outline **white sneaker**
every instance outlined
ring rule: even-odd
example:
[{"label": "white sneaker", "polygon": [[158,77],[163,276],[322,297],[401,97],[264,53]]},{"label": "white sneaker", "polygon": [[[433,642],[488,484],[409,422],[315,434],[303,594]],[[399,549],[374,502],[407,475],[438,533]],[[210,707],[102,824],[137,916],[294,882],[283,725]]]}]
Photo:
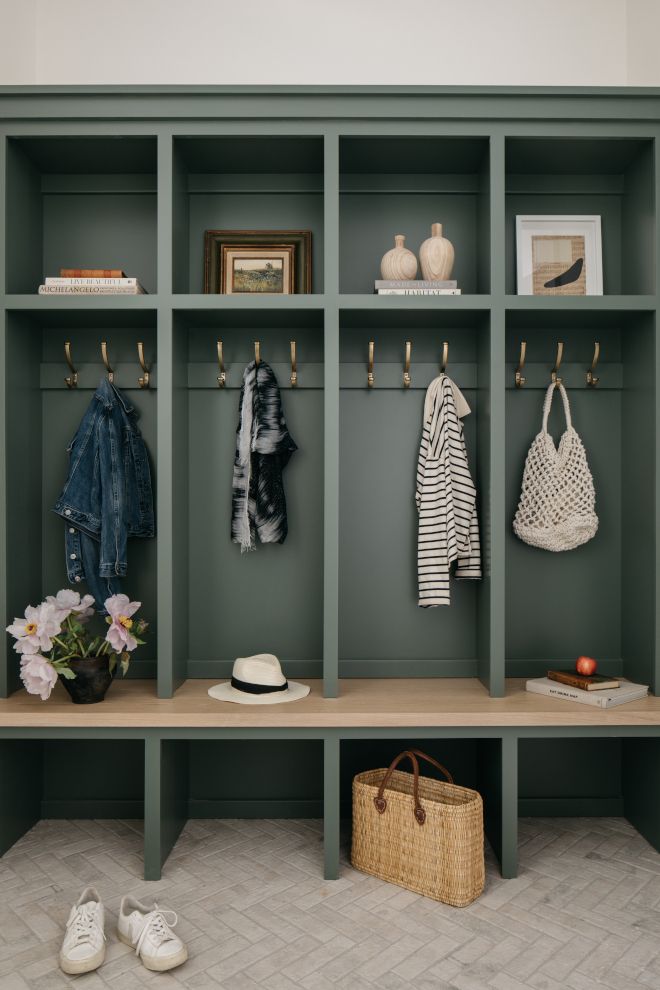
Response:
[{"label": "white sneaker", "polygon": [[89,887],[84,890],[76,904],[72,907],[67,923],[65,935],[59,957],[59,964],[64,973],[74,975],[90,972],[98,968],[105,959],[104,907],[95,888]]},{"label": "white sneaker", "polygon": [[134,948],[146,968],[153,971],[167,971],[184,963],[188,957],[187,948],[181,940],[172,930],[178,920],[176,913],[172,911],[159,909],[155,902],[152,909],[129,896],[125,896],[121,902],[118,920],[118,936],[121,941]]}]

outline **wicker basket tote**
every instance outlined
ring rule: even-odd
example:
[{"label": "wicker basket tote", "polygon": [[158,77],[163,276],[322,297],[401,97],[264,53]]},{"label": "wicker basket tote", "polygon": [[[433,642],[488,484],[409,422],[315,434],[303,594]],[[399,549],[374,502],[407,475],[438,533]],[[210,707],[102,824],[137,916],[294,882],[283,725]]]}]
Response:
[{"label": "wicker basket tote", "polygon": [[[485,878],[482,798],[476,791],[455,785],[449,772],[435,760],[418,750],[408,750],[398,755],[387,770],[382,768],[357,774],[353,782],[353,832],[351,861],[355,868],[447,904],[459,907],[468,905],[483,892]],[[447,777],[447,782],[419,776],[418,756],[439,769]],[[406,757],[412,762],[413,774],[397,771],[396,767]]]},{"label": "wicker basket tote", "polygon": [[[598,528],[598,520],[595,510],[595,490],[584,447],[579,436],[573,427],[567,394],[563,385],[559,382],[551,384],[547,390],[544,403],[542,429],[535,438],[528,452],[524,470],[520,500],[513,524],[516,535],[527,544],[555,552],[571,550],[585,543],[594,537]],[[567,426],[557,449],[548,429],[548,418],[555,389],[561,393]]]}]

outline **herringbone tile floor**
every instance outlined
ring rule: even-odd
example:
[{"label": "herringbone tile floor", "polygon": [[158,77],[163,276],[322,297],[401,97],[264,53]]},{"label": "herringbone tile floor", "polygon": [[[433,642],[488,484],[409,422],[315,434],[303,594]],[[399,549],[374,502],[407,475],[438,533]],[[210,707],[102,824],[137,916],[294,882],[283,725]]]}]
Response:
[{"label": "herringbone tile floor", "polygon": [[[189,821],[159,883],[141,881],[141,827],[134,822],[42,821],[0,861],[0,990],[54,990],[74,984],[84,990],[137,990],[152,986],[197,990],[395,990],[413,986],[418,990],[628,990],[660,988],[660,856],[622,819],[524,819],[521,824],[521,871],[517,880],[502,881],[489,855],[487,888],[481,899],[467,909],[452,909],[354,871],[344,862],[338,882],[320,880],[322,853],[320,823],[313,821]],[[170,974],[150,974],[113,934],[120,897],[128,891],[179,911],[181,933],[190,947],[190,961]],[[69,906],[88,882],[98,886],[107,908],[108,953],[104,967],[89,976],[68,978],[58,970],[56,958]]]}]

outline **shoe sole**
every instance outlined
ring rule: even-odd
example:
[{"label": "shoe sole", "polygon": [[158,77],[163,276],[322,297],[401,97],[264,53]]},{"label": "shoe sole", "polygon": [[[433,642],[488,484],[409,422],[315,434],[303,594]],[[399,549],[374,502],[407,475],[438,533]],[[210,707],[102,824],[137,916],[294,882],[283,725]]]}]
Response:
[{"label": "shoe sole", "polygon": [[[156,972],[163,972],[168,971],[181,965],[188,960],[188,952],[185,945],[178,953],[164,959],[147,957],[140,955],[141,960],[146,969]],[[122,943],[135,949],[135,944],[126,936],[118,930],[117,933],[118,938]]]},{"label": "shoe sole", "polygon": [[93,956],[85,960],[68,960],[60,954],[59,959],[59,965],[61,970],[68,975],[79,975],[94,971],[101,966],[105,958],[105,946]]}]

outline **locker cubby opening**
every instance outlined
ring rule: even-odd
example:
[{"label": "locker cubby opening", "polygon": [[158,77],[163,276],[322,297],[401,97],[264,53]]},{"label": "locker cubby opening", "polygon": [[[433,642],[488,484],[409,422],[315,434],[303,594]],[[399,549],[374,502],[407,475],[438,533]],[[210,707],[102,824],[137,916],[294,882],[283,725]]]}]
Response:
[{"label": "locker cubby opening", "polygon": [[[101,820],[105,828],[104,854],[117,870],[118,865],[133,875],[142,874],[144,798],[144,742],[134,739],[0,739],[0,783],[6,806],[12,810],[0,820],[0,848],[4,852],[42,819],[62,819],[60,834],[62,864],[69,856],[78,867],[86,853],[84,820]],[[94,859],[96,869],[104,872],[103,856]],[[33,839],[28,835],[24,841],[38,843],[38,830]],[[89,842],[90,849],[97,846],[96,838]]]},{"label": "locker cubby opening", "polygon": [[[12,311],[7,314],[6,366],[15,370],[7,379],[5,403],[8,467],[6,489],[7,551],[7,620],[23,614],[26,605],[39,603],[47,595],[69,586],[65,558],[63,519],[51,511],[69,474],[67,449],[105,371],[101,356],[101,342],[106,340],[117,387],[127,395],[139,414],[138,423],[149,453],[153,488],[156,493],[156,388],[140,389],[137,341],[143,341],[146,359],[152,366],[153,386],[157,383],[155,313],[147,311],[89,311],[75,309],[52,311]],[[155,675],[157,618],[156,567],[156,539],[131,539],[128,544],[128,574],[121,588],[133,600],[142,601],[141,613],[150,623],[146,644],[138,649],[131,662],[128,677],[151,677]],[[19,658],[6,637],[6,690],[18,687]],[[78,387],[69,389],[64,380],[68,374],[64,346],[70,340],[73,362],[79,374]],[[86,582],[79,583],[74,589],[87,594]]]},{"label": "locker cubby opening", "polygon": [[[417,749],[435,759],[449,771],[455,784],[476,790],[481,794],[484,808],[484,835],[499,860],[509,837],[502,836],[503,822],[507,816],[502,813],[504,797],[502,791],[502,744],[499,738],[430,738],[415,739],[415,730],[411,727],[410,738],[389,739],[385,738],[359,739],[344,739],[341,744],[340,796],[341,814],[350,849],[350,823],[352,819],[352,783],[355,775],[364,771],[388,767],[398,754],[407,749]],[[446,778],[431,764],[419,758],[420,775],[441,781]],[[396,769],[412,774],[412,763],[404,758]]]},{"label": "locker cubby opening", "polygon": [[[488,575],[489,407],[489,314],[472,311],[452,312],[445,310],[378,313],[346,310],[340,316],[340,443],[339,638],[340,676],[348,677],[478,676],[488,660]],[[448,344],[447,374],[458,384],[472,411],[463,421],[469,464],[476,487],[484,575],[480,581],[450,581],[451,606],[418,607],[416,476],[426,387],[439,374],[445,340]],[[403,388],[405,341],[412,341],[411,388]],[[368,347],[374,341],[374,388],[367,388]]]},{"label": "locker cubby opening", "polygon": [[[654,593],[656,512],[654,479],[657,439],[655,425],[656,354],[653,312],[582,313],[570,310],[557,316],[556,312],[509,312],[507,319],[506,466],[506,669],[509,676],[542,676],[553,666],[571,670],[580,654],[596,657],[601,673],[624,676],[655,688],[658,679],[654,661],[655,598]],[[541,428],[543,402],[559,340],[565,344],[560,373],[567,388],[574,426],[583,441],[594,482],[599,526],[595,538],[574,550],[555,553],[527,545],[515,536],[512,525],[519,499],[526,455],[532,441]],[[561,397],[555,394],[548,429],[557,444],[565,428]],[[514,388],[513,373],[520,351],[520,340],[527,340],[526,386]],[[587,387],[586,374],[593,357],[595,340],[601,345],[597,387]]]},{"label": "locker cubby opening", "polygon": [[[322,670],[323,580],[323,356],[324,340],[322,311],[213,310],[205,312],[177,310],[174,323],[175,371],[175,463],[182,466],[175,483],[175,518],[180,519],[182,540],[175,538],[175,565],[179,587],[189,589],[177,652],[184,652],[186,663],[178,668],[191,677],[229,677],[235,657],[264,652],[277,654],[288,676],[321,677]],[[232,484],[241,387],[245,366],[254,359],[254,341],[260,341],[261,359],[272,367],[280,385],[284,417],[297,448],[283,472],[289,532],[283,544],[257,544],[255,551],[245,552],[231,540]],[[218,387],[217,341],[222,339],[227,387]],[[290,341],[296,342],[298,387],[291,388]]]},{"label": "locker cubby opening", "polygon": [[600,215],[602,230],[603,294],[651,294],[655,293],[655,212],[654,143],[652,139],[608,138],[511,138],[506,140],[506,292],[516,294],[516,215]]},{"label": "locker cubby opening", "polygon": [[224,818],[228,819],[319,818],[323,817],[323,740],[258,739],[224,740],[190,741],[188,754],[189,780],[188,801],[189,817],[197,819]]},{"label": "locker cubby opening", "polygon": [[75,137],[73,136],[9,138],[7,144],[6,284],[8,293],[35,293],[46,276],[57,276],[61,267],[119,268],[138,279],[148,293],[156,292],[157,226],[157,166],[156,139],[151,137],[116,136]]},{"label": "locker cubby opening", "polygon": [[[564,729],[565,738],[521,738],[518,742],[518,809],[520,817],[621,817],[626,819],[650,845],[640,841],[637,847],[637,862],[642,863],[652,848],[658,851],[660,840],[657,823],[660,803],[657,785],[657,771],[660,754],[660,739],[652,737],[617,737],[592,733],[575,738]],[[611,835],[601,835],[596,824],[584,841],[590,845],[589,857],[607,859],[611,854]],[[559,825],[558,834],[551,847],[553,855],[570,849],[576,838],[569,833],[564,841]],[[630,840],[626,838],[628,850]]]},{"label": "locker cubby opening", "polygon": [[231,136],[175,137],[173,151],[174,198],[173,288],[175,293],[202,293],[204,288],[204,234],[207,229],[240,230],[312,230],[312,293],[323,293],[323,276],[324,150],[322,137],[235,135]]},{"label": "locker cubby opening", "polygon": [[[490,292],[490,194],[489,139],[482,137],[454,137],[440,136],[352,137],[340,138],[340,293],[374,293],[374,279],[380,279],[381,257],[394,246],[394,237],[398,232],[406,235],[405,246],[417,255],[422,242],[430,236],[432,222],[442,222],[444,236],[452,242],[455,250],[455,262],[452,274],[463,294]],[[417,278],[423,277],[419,267]]]},{"label": "locker cubby opening", "polygon": [[518,745],[518,809],[520,817],[622,816],[624,812],[622,777],[623,765],[622,749],[626,741],[619,738],[587,737],[559,739],[520,739]]}]

